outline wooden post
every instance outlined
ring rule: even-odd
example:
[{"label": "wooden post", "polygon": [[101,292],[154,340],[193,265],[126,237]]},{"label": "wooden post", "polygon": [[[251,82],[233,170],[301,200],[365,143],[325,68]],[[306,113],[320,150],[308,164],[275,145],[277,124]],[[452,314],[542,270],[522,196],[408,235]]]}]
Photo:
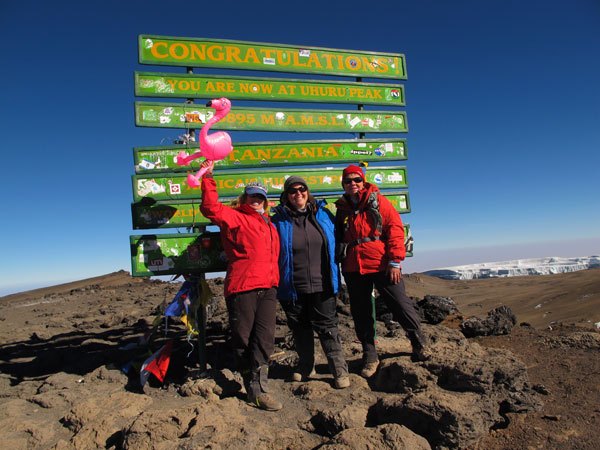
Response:
[{"label": "wooden post", "polygon": [[[196,310],[196,322],[198,326],[198,337],[197,341],[198,347],[198,364],[201,375],[207,372],[206,330],[206,326],[207,318],[206,307],[201,303]],[[195,277],[197,278],[196,283],[196,290],[195,290],[197,297],[194,301],[200,301],[201,295],[201,281],[205,279],[205,273],[198,273]],[[206,226],[195,226],[190,229],[194,232],[206,232]],[[189,140],[195,141],[196,131],[195,129],[188,129]],[[187,74],[193,74],[193,67],[187,67]],[[195,99],[189,97],[186,102],[193,104]]]},{"label": "wooden post", "polygon": [[[357,105],[358,111],[362,111],[364,110],[364,106],[363,104],[359,104]],[[364,132],[360,132],[359,135],[359,139],[364,139],[366,134]],[[356,77],[356,81],[358,82],[362,82],[362,77]]]}]

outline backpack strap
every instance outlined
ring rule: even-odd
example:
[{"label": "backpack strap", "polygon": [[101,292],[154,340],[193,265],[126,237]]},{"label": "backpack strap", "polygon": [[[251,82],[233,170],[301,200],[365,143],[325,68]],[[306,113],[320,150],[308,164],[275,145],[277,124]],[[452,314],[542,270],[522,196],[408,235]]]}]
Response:
[{"label": "backpack strap", "polygon": [[[376,229],[380,237],[382,234],[383,226],[382,228],[383,222],[382,217],[379,211],[379,203],[378,198],[376,192],[371,192],[367,201],[367,209],[372,215],[374,219],[376,225]],[[377,240],[376,238],[371,240]]]},{"label": "backpack strap", "polygon": [[[335,228],[338,235],[336,254],[336,258],[337,262],[341,262],[345,258],[348,248],[364,243],[382,240],[383,226],[383,222],[382,217],[379,211],[379,202],[376,192],[371,192],[367,200],[367,207],[361,211],[368,211],[373,217],[375,224],[375,228],[378,234],[379,235],[369,236],[354,240],[347,243],[343,243],[343,235],[348,226],[348,217],[352,214],[348,211],[344,211],[341,214],[338,208],[338,214],[336,214],[336,226]],[[358,214],[361,210],[358,210],[353,213]]]}]

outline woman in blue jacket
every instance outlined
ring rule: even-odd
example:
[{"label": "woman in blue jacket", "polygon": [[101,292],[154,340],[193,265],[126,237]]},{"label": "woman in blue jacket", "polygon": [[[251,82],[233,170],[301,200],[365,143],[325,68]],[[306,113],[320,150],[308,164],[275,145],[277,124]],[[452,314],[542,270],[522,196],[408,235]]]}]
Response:
[{"label": "woman in blue jacket", "polygon": [[335,262],[335,245],[334,218],[330,211],[325,208],[326,201],[316,199],[309,193],[306,181],[300,176],[291,176],[286,180],[279,206],[275,207],[272,221],[279,233],[281,246],[279,257],[280,281],[277,296],[286,314],[288,325],[292,333],[299,359],[298,366],[292,376],[293,381],[304,381],[314,374],[314,331],[316,331],[327,359],[330,370],[334,377],[335,388],[345,388],[349,386],[348,368],[343,354],[336,310],[336,296],[340,281],[339,270]]}]

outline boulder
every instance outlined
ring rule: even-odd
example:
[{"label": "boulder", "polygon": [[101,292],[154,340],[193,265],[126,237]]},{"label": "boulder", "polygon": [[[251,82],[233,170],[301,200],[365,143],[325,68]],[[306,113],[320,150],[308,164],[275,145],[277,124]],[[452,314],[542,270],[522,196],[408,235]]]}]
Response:
[{"label": "boulder", "polygon": [[507,350],[495,349],[490,352],[474,342],[469,341],[457,330],[425,325],[423,329],[429,340],[430,359],[416,364],[411,362],[409,356],[399,356],[383,359],[374,382],[374,389],[396,394],[380,398],[372,409],[375,424],[380,424],[393,422],[408,427],[414,432],[425,437],[434,448],[462,448],[471,446],[492,429],[507,423],[506,412],[530,412],[541,408],[540,396],[529,384],[525,365]]},{"label": "boulder", "polygon": [[386,424],[371,428],[353,428],[342,431],[329,441],[318,448],[322,450],[343,450],[366,449],[417,450],[430,450],[431,448],[427,440],[403,426],[396,424]]},{"label": "boulder", "polygon": [[487,434],[491,423],[496,423],[502,419],[493,404],[482,396],[474,393],[451,393],[438,388],[418,393],[407,397],[401,396],[388,396],[379,400],[373,409],[378,422],[397,423],[405,426],[415,433],[425,438],[433,448],[465,448],[473,445],[483,436]]},{"label": "boulder", "polygon": [[322,435],[329,436],[333,436],[341,432],[346,429],[364,427],[366,423],[367,419],[368,408],[364,405],[358,404],[348,404],[341,409],[333,408],[329,408],[319,411],[311,418],[311,422],[316,432]]},{"label": "boulder", "polygon": [[426,322],[432,324],[437,324],[443,321],[448,316],[452,314],[456,314],[459,312],[455,302],[452,298],[432,295],[426,295],[423,299],[417,302],[416,308]]},{"label": "boulder", "polygon": [[484,336],[493,335],[501,335],[510,334],[513,327],[517,322],[516,316],[512,312],[507,306],[501,306],[489,312],[486,318],[479,318],[475,317],[469,318],[462,322],[460,326],[461,330],[466,337]]},{"label": "boulder", "polygon": [[421,390],[426,388],[433,378],[427,370],[413,363],[407,358],[396,358],[392,359],[382,359],[375,378],[374,386],[377,391],[397,393],[408,393]]}]

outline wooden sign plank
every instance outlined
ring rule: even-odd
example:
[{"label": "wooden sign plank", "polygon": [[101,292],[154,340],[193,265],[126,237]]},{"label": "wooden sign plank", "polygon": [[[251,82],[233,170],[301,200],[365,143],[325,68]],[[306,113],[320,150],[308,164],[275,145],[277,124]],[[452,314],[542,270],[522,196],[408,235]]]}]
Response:
[{"label": "wooden sign plank", "polygon": [[173,74],[163,73],[134,72],[135,96],[141,97],[201,98],[206,99],[225,97],[231,100],[285,101],[397,106],[405,106],[404,85],[392,84],[290,79],[274,78],[239,77],[220,75]]},{"label": "wooden sign plank", "polygon": [[[313,168],[281,169],[266,169],[258,172],[238,171],[221,171],[213,173],[219,195],[224,196],[236,196],[240,194],[247,183],[258,180],[268,186],[270,195],[278,195],[282,192],[285,181],[291,175],[303,176],[312,192],[333,192],[341,190],[341,176],[343,168],[337,167],[317,167]],[[170,200],[190,198],[199,198],[201,191],[200,187],[191,187],[187,185],[187,175],[183,173],[158,173],[149,175],[134,175],[132,178],[134,198],[134,203],[146,197],[158,200]],[[406,167],[402,166],[391,166],[387,167],[375,167],[367,171],[366,177],[367,181],[383,189],[399,189],[408,187]]]},{"label": "wooden sign plank", "polygon": [[406,79],[406,69],[405,56],[399,53],[377,52],[309,47],[242,41],[146,35],[138,35],[138,52],[140,64],[181,66],[188,67],[205,67],[284,72],[376,78]]},{"label": "wooden sign plank", "polygon": [[[240,106],[233,107],[227,116],[213,125],[212,129],[254,131],[323,132],[350,132],[355,133],[408,132],[406,112],[402,111],[393,111],[312,110],[289,108],[265,108]],[[204,123],[212,117],[214,112],[212,108],[196,104],[149,102],[135,102],[135,114],[136,126],[145,127],[186,128],[201,128]]]},{"label": "wooden sign plank", "polygon": [[226,270],[227,264],[219,233],[187,233],[185,234],[148,235],[139,236],[139,235],[130,236],[132,275],[137,276],[168,275],[174,274],[217,272]]},{"label": "wooden sign plank", "polygon": [[[234,150],[226,159],[214,162],[218,169],[322,164],[388,161],[407,160],[407,149],[406,138],[387,138],[385,139],[335,140],[257,142],[248,142],[234,143]],[[191,168],[197,170],[204,158],[200,158],[192,162],[191,166],[180,166],[176,164],[175,159],[180,152],[184,151],[188,154],[195,154],[199,149],[199,145],[196,141],[185,145],[181,145],[146,147],[133,148],[136,173],[143,173],[187,171]]]},{"label": "wooden sign plank", "polygon": [[[195,199],[172,201],[156,201],[145,199],[132,205],[133,229],[154,229],[188,227],[206,226],[211,224],[210,220],[206,219],[200,211],[201,199]],[[410,204],[408,192],[404,191],[382,191],[383,196],[390,200],[398,212],[402,214],[410,212]],[[340,198],[341,194],[326,196],[328,195],[315,196],[326,200],[328,209],[335,215],[335,201]],[[279,199],[271,197],[268,204],[273,207],[279,204]],[[234,198],[220,198],[224,204],[229,204]]]},{"label": "wooden sign plank", "polygon": [[[227,263],[219,233],[187,233],[156,235],[136,235],[130,236],[132,276],[142,276],[169,275],[190,273],[194,274],[226,271]],[[407,257],[412,256],[412,238],[409,224],[404,224],[405,240],[407,247]]]}]

